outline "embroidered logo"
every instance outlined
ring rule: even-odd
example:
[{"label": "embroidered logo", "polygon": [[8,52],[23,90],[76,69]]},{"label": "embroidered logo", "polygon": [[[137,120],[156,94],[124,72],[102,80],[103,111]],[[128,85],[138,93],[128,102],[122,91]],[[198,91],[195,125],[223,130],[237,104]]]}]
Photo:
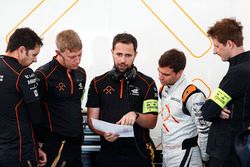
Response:
[{"label": "embroidered logo", "polygon": [[33,73],[31,74],[25,75],[26,80],[27,79],[34,78],[35,76],[35,74]]},{"label": "embroidered logo", "polygon": [[79,90],[82,90],[83,88],[83,87],[82,83],[79,83],[78,86]]},{"label": "embroidered logo", "polygon": [[0,75],[0,82],[3,82],[4,78],[4,75]]},{"label": "embroidered logo", "polygon": [[137,87],[135,87],[135,88],[131,90],[131,94],[134,96],[139,96],[139,90],[141,90]]},{"label": "embroidered logo", "polygon": [[104,90],[103,88],[103,92],[105,92],[107,94],[111,94],[115,91],[111,86],[107,86]]},{"label": "embroidered logo", "polygon": [[65,84],[60,82],[61,83],[57,83],[59,84],[55,87],[60,91],[65,91],[66,85]]},{"label": "embroidered logo", "polygon": [[39,91],[35,90],[33,92],[36,98],[38,96],[38,92]]}]

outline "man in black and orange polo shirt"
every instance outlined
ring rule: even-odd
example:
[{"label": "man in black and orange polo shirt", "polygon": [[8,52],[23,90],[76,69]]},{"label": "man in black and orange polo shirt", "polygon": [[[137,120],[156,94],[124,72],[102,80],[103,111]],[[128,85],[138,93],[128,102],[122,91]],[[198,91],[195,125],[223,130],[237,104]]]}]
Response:
[{"label": "man in black and orange polo shirt", "polygon": [[10,36],[6,51],[6,55],[1,55],[0,58],[0,105],[1,109],[0,114],[0,166],[9,167],[15,167],[19,166],[26,167],[37,167],[37,150],[41,159],[39,160],[40,166],[46,165],[46,156],[40,149],[36,149],[35,137],[32,128],[32,124],[36,126],[40,124],[41,120],[41,111],[39,97],[37,90],[37,85],[35,75],[32,70],[28,66],[34,62],[36,62],[37,56],[43,43],[39,36],[32,30],[28,28],[19,28]]},{"label": "man in black and orange polo shirt", "polygon": [[49,62],[36,70],[39,85],[38,88],[44,108],[44,112],[46,119],[45,125],[49,132],[49,136],[45,138],[42,148],[46,153],[48,159],[47,166],[82,167],[81,158],[81,145],[83,133],[82,125],[81,104],[81,98],[84,92],[86,77],[85,70],[79,66],[82,54],[82,43],[77,33],[72,30],[66,30],[59,33],[56,38],[56,43],[58,50],[56,50],[57,55]]},{"label": "man in black and orange polo shirt", "polygon": [[[158,98],[157,89],[154,80],[140,72],[136,68],[133,63],[137,53],[137,41],[135,37],[130,34],[124,33],[115,36],[113,42],[112,52],[114,63],[113,69],[100,76],[94,78],[91,83],[88,91],[87,110],[89,127],[97,134],[101,135],[101,149],[95,162],[98,167],[106,166],[113,167],[137,167],[139,166],[148,167],[152,165],[149,155],[146,150],[146,146],[147,138],[149,138],[149,128],[154,128],[157,122],[158,110]],[[94,129],[92,122],[92,118],[101,120],[116,124],[133,126],[135,137],[124,138],[120,137],[116,134],[108,132],[102,132]]]}]

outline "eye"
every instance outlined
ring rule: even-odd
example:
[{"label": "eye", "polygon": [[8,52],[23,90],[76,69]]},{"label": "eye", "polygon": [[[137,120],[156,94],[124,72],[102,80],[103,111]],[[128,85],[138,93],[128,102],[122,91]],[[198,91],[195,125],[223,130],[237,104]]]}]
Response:
[{"label": "eye", "polygon": [[117,56],[121,57],[122,55],[122,53],[116,53]]},{"label": "eye", "polygon": [[130,54],[127,54],[124,56],[128,58],[131,57],[133,56]]}]

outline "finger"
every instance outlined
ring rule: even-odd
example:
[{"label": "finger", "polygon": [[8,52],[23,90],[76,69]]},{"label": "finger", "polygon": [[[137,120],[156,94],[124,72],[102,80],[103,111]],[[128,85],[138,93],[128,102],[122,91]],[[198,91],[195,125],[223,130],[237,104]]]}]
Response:
[{"label": "finger", "polygon": [[224,112],[223,113],[223,114],[225,118],[229,118],[230,115],[228,113]]},{"label": "finger", "polygon": [[119,125],[121,124],[121,120],[120,120],[117,122],[115,123]]},{"label": "finger", "polygon": [[45,166],[47,162],[48,161],[40,160],[39,161],[39,166]]},{"label": "finger", "polygon": [[123,120],[121,124],[122,125],[128,125],[129,124],[129,120],[130,119],[127,118],[123,119]]},{"label": "finger", "polygon": [[222,111],[220,115],[221,118],[224,119],[228,119],[229,118],[229,114],[228,114],[223,111]]},{"label": "finger", "polygon": [[134,125],[136,121],[136,117],[133,117],[132,120],[132,125]]},{"label": "finger", "polygon": [[109,137],[108,140],[110,142],[112,142],[116,140],[117,139],[117,135],[113,135]]},{"label": "finger", "polygon": [[223,111],[228,114],[232,113],[231,112],[229,109],[225,108],[224,107]]},{"label": "finger", "polygon": [[104,132],[104,135],[103,135],[106,140],[108,140],[110,135],[112,135],[110,133],[106,132]]}]

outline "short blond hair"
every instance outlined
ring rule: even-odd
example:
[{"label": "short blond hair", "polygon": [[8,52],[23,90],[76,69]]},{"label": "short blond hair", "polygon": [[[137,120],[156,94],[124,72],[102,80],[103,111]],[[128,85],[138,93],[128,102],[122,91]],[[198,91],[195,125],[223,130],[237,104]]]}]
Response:
[{"label": "short blond hair", "polygon": [[71,30],[65,30],[57,34],[56,39],[56,45],[59,50],[63,52],[68,49],[70,52],[74,51],[78,51],[82,49],[82,42],[79,36],[75,31]]}]

